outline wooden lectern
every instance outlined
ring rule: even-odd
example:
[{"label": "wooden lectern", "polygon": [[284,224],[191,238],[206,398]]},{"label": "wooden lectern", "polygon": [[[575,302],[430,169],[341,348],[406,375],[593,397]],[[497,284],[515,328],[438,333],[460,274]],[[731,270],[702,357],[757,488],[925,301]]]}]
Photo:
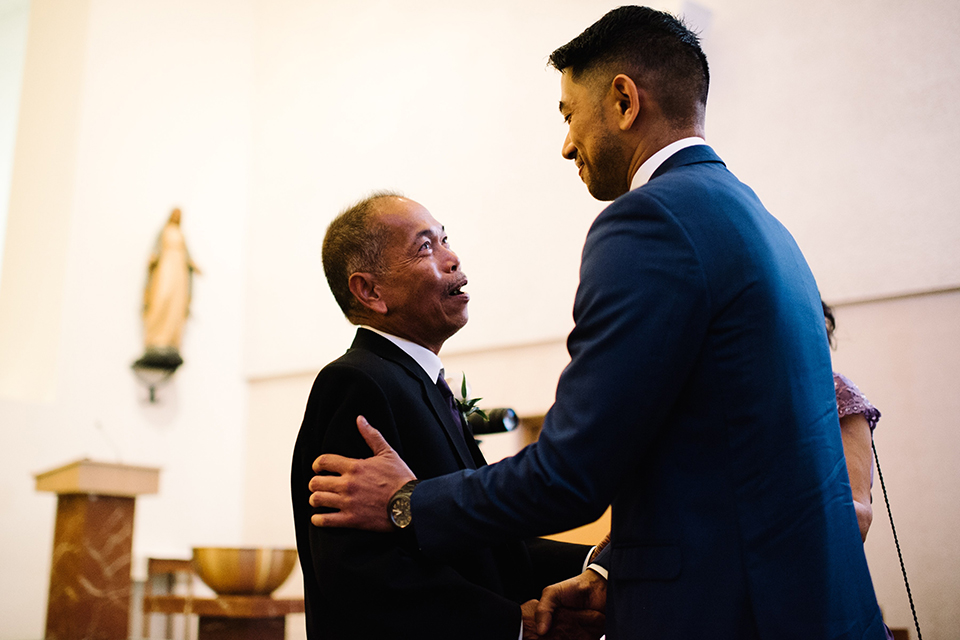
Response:
[{"label": "wooden lectern", "polygon": [[35,475],[37,490],[55,492],[58,496],[45,636],[47,640],[79,640],[90,638],[109,640],[124,640],[128,638],[129,608],[135,495],[158,493],[159,469],[98,462],[85,459]]}]

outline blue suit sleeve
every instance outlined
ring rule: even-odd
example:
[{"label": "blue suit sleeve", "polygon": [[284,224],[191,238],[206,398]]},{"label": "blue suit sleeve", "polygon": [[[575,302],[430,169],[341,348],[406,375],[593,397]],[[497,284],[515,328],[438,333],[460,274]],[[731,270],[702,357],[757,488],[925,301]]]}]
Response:
[{"label": "blue suit sleeve", "polygon": [[708,323],[705,312],[709,305],[708,290],[695,246],[675,218],[656,201],[636,192],[608,207],[596,220],[585,244],[574,311],[575,327],[567,341],[571,361],[560,377],[556,402],[547,414],[539,441],[515,456],[475,472],[463,472],[421,482],[412,497],[418,543],[426,552],[441,556],[474,544],[562,531],[596,519],[612,501],[623,479],[642,463],[645,451],[657,436],[686,377],[697,361]]}]

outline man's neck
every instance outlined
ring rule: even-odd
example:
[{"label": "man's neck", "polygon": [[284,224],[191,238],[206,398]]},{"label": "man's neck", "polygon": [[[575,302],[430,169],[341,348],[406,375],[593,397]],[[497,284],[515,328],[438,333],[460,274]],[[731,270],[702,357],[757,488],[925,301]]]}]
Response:
[{"label": "man's neck", "polygon": [[634,152],[629,169],[628,184],[633,184],[635,176],[642,165],[658,152],[673,143],[687,138],[694,137],[704,138],[704,129],[702,125],[697,125],[678,129],[665,127],[641,137]]}]

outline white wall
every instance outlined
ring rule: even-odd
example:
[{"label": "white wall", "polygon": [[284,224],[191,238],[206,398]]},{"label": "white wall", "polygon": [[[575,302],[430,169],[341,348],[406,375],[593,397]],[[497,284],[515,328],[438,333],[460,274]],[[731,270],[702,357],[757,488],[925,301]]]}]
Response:
[{"label": "white wall", "polygon": [[473,321],[450,342],[450,349],[528,342],[565,335],[571,327],[571,302],[576,285],[579,254],[588,225],[601,208],[576,181],[574,167],[559,156],[564,131],[557,107],[557,76],[545,70],[548,52],[600,15],[606,3],[496,2],[475,5],[429,0],[401,3],[302,2],[285,0],[262,4],[257,50],[254,182],[249,260],[247,367],[252,376],[312,368],[338,354],[352,333],[327,291],[319,260],[319,248],[326,224],[344,207],[377,187],[398,189],[423,203],[445,225],[470,277]]},{"label": "white wall", "polygon": [[[311,368],[336,354],[350,333],[324,286],[318,258],[324,226],[344,206],[374,188],[397,188],[423,203],[444,223],[471,279],[472,322],[446,346],[449,352],[559,338],[567,333],[582,237],[601,205],[590,198],[559,151],[565,132],[557,110],[558,76],[545,66],[548,55],[617,2],[489,2],[473,8],[436,0],[367,4],[283,0],[261,4],[257,33],[254,184],[251,223],[256,239],[249,253],[247,368],[255,376]],[[960,94],[960,4],[937,0],[915,3],[790,3],[753,0],[705,0],[699,4],[657,3],[667,9],[691,8],[707,25],[705,48],[714,70],[706,135],[735,173],[748,183],[797,236],[829,300],[848,300],[944,287],[960,282],[960,220],[951,207],[960,195],[960,183],[951,177],[960,162],[960,120],[945,117]]]},{"label": "white wall", "polygon": [[5,277],[0,280],[0,395],[26,401],[48,401],[53,397],[60,354],[60,331],[76,165],[85,54],[87,39],[86,27],[90,3],[82,1],[59,7],[41,2],[33,4],[29,20],[29,46],[25,56],[13,165],[3,260]]},{"label": "white wall", "polygon": [[2,278],[2,262],[7,210],[9,200],[11,171],[24,60],[28,18],[29,0],[3,0],[0,4],[0,278]]},{"label": "white wall", "polygon": [[960,4],[949,0],[854,2],[772,2],[761,0],[710,0],[714,18],[706,50],[712,61],[713,81],[708,112],[708,137],[736,175],[752,186],[767,206],[796,236],[828,300],[861,299],[954,286],[960,282],[960,219],[954,206],[960,196],[960,182],[954,178],[960,162],[960,120],[951,116],[960,97]]},{"label": "white wall", "polygon": [[[839,306],[836,311],[838,328],[834,368],[851,378],[883,414],[874,434],[876,447],[921,628],[928,638],[952,638],[960,624],[960,544],[955,533],[960,527],[960,475],[960,450],[957,433],[960,426],[960,396],[957,392],[960,369],[960,287],[947,292]],[[873,522],[865,547],[877,594],[888,624],[913,629],[913,622],[879,479],[875,476],[873,491]]]},{"label": "white wall", "polygon": [[[0,449],[0,621],[0,638],[40,638],[44,628],[55,496],[35,493],[31,475],[83,456],[161,467],[160,494],[138,500],[134,544],[135,555],[188,555],[191,546],[240,544],[246,391],[241,365],[244,231],[249,199],[251,55],[252,5],[231,0],[198,2],[95,0],[65,4],[54,0],[32,1],[21,120],[35,145],[16,154],[7,257],[20,262],[3,274],[0,306],[29,332],[45,312],[51,321],[27,339],[52,346],[53,353],[35,379],[41,390],[16,383],[18,371],[35,370],[32,349],[12,351],[20,360],[5,359],[1,367],[11,375],[0,399],[4,444]],[[182,349],[185,363],[151,406],[129,367],[143,352],[139,314],[148,256],[172,206],[181,206],[187,244],[204,274],[195,280],[194,302]],[[61,288],[39,312],[27,296],[38,274],[47,273]],[[69,113],[49,99],[57,85],[74,88]],[[62,39],[74,43],[73,58],[62,55],[51,64],[40,64]],[[30,122],[31,114],[61,114],[46,131]],[[8,251],[27,236],[32,252]],[[34,160],[49,148],[54,165]]]}]

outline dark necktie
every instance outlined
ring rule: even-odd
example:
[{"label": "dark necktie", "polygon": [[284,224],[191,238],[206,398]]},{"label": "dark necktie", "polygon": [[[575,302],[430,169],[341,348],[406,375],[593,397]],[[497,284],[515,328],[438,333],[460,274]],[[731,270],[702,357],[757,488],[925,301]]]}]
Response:
[{"label": "dark necktie", "polygon": [[462,429],[461,416],[460,412],[458,408],[452,391],[444,379],[444,370],[441,369],[436,383],[439,390],[452,414],[454,422]]},{"label": "dark necktie", "polygon": [[436,385],[444,398],[450,410],[455,423],[459,425],[463,437],[472,458],[473,466],[471,466],[467,463],[469,468],[478,468],[486,465],[486,463],[469,426],[466,420],[462,417],[451,390],[444,378],[444,370],[441,369]]}]

